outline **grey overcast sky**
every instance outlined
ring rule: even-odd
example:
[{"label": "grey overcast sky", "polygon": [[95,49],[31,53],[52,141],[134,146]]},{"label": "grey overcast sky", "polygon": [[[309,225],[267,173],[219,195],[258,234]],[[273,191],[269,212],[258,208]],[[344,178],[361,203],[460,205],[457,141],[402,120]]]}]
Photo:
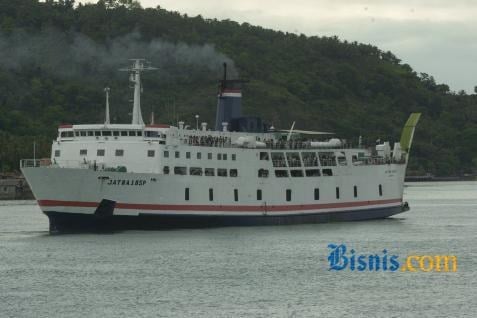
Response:
[{"label": "grey overcast sky", "polygon": [[373,44],[384,50],[390,50],[406,63],[410,64],[414,70],[432,75],[438,83],[446,83],[455,91],[463,89],[472,94],[477,83],[477,0],[292,0],[247,0],[231,1],[209,0],[139,0],[143,7],[160,7],[194,16],[200,14],[206,18],[229,19],[239,22],[245,22],[273,29],[310,35],[325,36],[337,35],[341,39]]}]

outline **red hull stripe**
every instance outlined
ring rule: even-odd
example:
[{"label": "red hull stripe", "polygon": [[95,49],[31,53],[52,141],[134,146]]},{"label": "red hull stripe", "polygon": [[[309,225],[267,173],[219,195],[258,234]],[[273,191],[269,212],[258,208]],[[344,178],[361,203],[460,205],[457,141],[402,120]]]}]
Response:
[{"label": "red hull stripe", "polygon": [[[337,208],[365,207],[369,206],[396,203],[402,202],[402,199],[390,199],[386,200],[363,201],[355,202],[334,203],[322,204],[290,205],[267,205],[266,207],[261,205],[257,206],[235,205],[179,205],[157,204],[142,204],[120,203],[116,203],[116,208],[121,209],[155,210],[172,211],[222,211],[245,212],[260,212],[264,211],[271,212],[292,211],[303,210],[315,210]],[[100,204],[96,202],[66,201],[52,200],[38,200],[38,204],[43,207],[61,206],[64,207],[82,207],[95,208]]]}]

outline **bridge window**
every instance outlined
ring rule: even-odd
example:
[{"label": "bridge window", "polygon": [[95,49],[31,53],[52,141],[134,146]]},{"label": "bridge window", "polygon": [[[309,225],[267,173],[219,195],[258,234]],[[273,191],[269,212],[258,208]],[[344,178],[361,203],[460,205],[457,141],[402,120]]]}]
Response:
[{"label": "bridge window", "polygon": [[167,175],[168,173],[169,175],[170,169],[169,171],[169,166],[164,166],[163,171],[163,173]]},{"label": "bridge window", "polygon": [[260,160],[264,160],[268,161],[269,159],[269,153],[267,152],[260,152]]},{"label": "bridge window", "polygon": [[292,193],[291,189],[287,189],[286,192],[286,201],[291,201],[292,197]]},{"label": "bridge window", "polygon": [[336,166],[336,158],[334,153],[330,152],[326,152],[322,153],[319,153],[319,159],[321,166]]},{"label": "bridge window", "polygon": [[354,187],[354,197],[357,198],[358,196],[358,192],[356,184]]},{"label": "bridge window", "polygon": [[87,154],[87,149],[80,149],[80,156],[86,156]]},{"label": "bridge window", "polygon": [[382,186],[380,183],[379,188],[379,196],[382,196],[383,194]]},{"label": "bridge window", "polygon": [[102,131],[102,135],[105,136],[111,136],[112,135],[111,131]]},{"label": "bridge window", "polygon": [[309,177],[317,177],[321,176],[320,171],[319,169],[307,169],[305,172],[306,176]]},{"label": "bridge window", "polygon": [[187,173],[187,168],[185,167],[174,167],[174,174],[177,175],[186,175]]},{"label": "bridge window", "polygon": [[86,131],[80,131],[80,136],[85,137],[87,135]]},{"label": "bridge window", "polygon": [[164,159],[165,158],[169,158],[169,151],[164,151],[163,154]]},{"label": "bridge window", "polygon": [[275,170],[275,175],[277,178],[288,177],[288,171],[286,170]]},{"label": "bridge window", "polygon": [[336,199],[339,199],[340,197],[340,191],[339,187],[336,187]]},{"label": "bridge window", "polygon": [[320,193],[319,188],[315,188],[314,191],[314,198],[315,200],[319,200],[320,198]]},{"label": "bridge window", "polygon": [[209,188],[209,201],[213,201],[213,189],[211,188]]},{"label": "bridge window", "polygon": [[315,152],[304,152],[300,155],[302,155],[303,162],[305,167],[317,167],[318,165],[318,159]]},{"label": "bridge window", "polygon": [[97,152],[97,156],[105,156],[105,150],[103,149],[98,149]]},{"label": "bridge window", "polygon": [[261,178],[267,178],[269,175],[269,171],[265,169],[259,169],[258,172],[258,177]]},{"label": "bridge window", "polygon": [[137,131],[137,136],[142,136],[142,131]]},{"label": "bridge window", "polygon": [[60,157],[60,150],[55,150],[55,157]]},{"label": "bridge window", "polygon": [[189,201],[189,188],[185,188],[185,194],[184,192],[185,200],[188,201]]},{"label": "bridge window", "polygon": [[95,131],[94,134],[96,137],[101,136],[101,132],[99,131]]},{"label": "bridge window", "polygon": [[221,177],[227,177],[227,169],[223,169],[219,168],[218,170],[217,168],[217,175]]},{"label": "bridge window", "polygon": [[301,170],[291,170],[290,172],[292,177],[303,177],[303,171]]},{"label": "bridge window", "polygon": [[215,176],[215,169],[213,168],[205,168],[205,176]]},{"label": "bridge window", "polygon": [[136,136],[136,132],[134,131],[130,131],[128,132],[129,136]]},{"label": "bridge window", "polygon": [[75,131],[75,136],[78,137],[80,135],[78,131]]},{"label": "bridge window", "polygon": [[115,154],[115,156],[122,157],[124,154],[124,150],[122,149],[116,149]]},{"label": "bridge window", "polygon": [[230,169],[229,172],[229,176],[232,177],[237,177],[238,175],[238,170],[236,169]]},{"label": "bridge window", "polygon": [[195,176],[202,176],[202,168],[198,167],[190,167],[189,172],[190,170],[190,175]]},{"label": "bridge window", "polygon": [[121,131],[121,136],[128,136],[128,132],[126,131]]},{"label": "bridge window", "polygon": [[291,153],[287,153],[287,158],[288,166],[291,167],[301,167],[301,162],[300,157],[298,152],[293,152]]},{"label": "bridge window", "polygon": [[87,134],[89,137],[94,136],[94,132],[92,131],[87,131]]},{"label": "bridge window", "polygon": [[148,150],[147,152],[147,156],[150,157],[154,157],[155,155],[155,151],[153,150]]},{"label": "bridge window", "polygon": [[258,201],[261,201],[262,199],[262,190],[260,189],[258,189],[256,195]]},{"label": "bridge window", "polygon": [[274,167],[286,167],[286,163],[285,158],[283,153],[279,152],[272,152],[271,155],[273,166]]},{"label": "bridge window", "polygon": [[119,136],[119,131],[113,131],[113,136]]}]

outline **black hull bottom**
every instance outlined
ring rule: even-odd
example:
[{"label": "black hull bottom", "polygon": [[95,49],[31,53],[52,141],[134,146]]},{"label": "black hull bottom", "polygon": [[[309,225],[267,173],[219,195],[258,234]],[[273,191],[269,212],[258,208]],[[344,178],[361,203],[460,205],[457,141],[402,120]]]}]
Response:
[{"label": "black hull bottom", "polygon": [[47,211],[44,213],[48,216],[50,223],[50,232],[54,233],[67,232],[111,232],[125,230],[153,230],[183,228],[194,228],[240,226],[283,225],[336,222],[345,221],[358,221],[385,218],[408,210],[407,204],[403,206],[363,210],[321,213],[302,215],[289,215],[275,216],[271,215],[257,216],[220,216],[204,215],[200,216],[196,215],[149,215],[141,214],[137,216],[102,215],[93,215],[66,213],[54,211]]}]

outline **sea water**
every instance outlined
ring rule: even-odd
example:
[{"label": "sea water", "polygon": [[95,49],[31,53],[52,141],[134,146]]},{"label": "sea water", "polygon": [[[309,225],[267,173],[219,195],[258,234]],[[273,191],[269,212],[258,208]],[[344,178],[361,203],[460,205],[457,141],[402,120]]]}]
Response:
[{"label": "sea water", "polygon": [[[110,234],[49,235],[47,218],[40,211],[34,201],[0,201],[0,317],[312,317],[475,317],[477,313],[477,182],[457,182],[453,183],[411,183],[406,186],[405,197],[411,208],[409,212],[383,220],[326,224],[286,226],[242,227],[144,232],[132,231]],[[414,272],[373,270],[352,271],[348,268],[339,271],[330,269],[328,244],[342,244],[360,254],[377,254],[382,256],[384,248],[389,255],[397,255],[402,265],[408,255],[454,255],[458,261],[456,271],[442,272],[418,270]]]}]

